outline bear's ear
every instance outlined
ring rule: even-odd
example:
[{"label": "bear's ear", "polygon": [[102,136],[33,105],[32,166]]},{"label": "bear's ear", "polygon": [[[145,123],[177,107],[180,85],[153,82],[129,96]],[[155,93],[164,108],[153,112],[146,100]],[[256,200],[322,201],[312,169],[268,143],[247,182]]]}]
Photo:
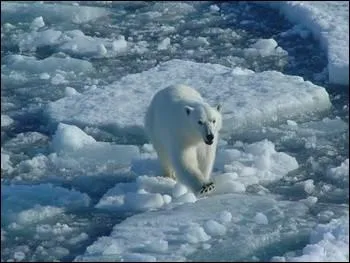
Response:
[{"label": "bear's ear", "polygon": [[193,108],[189,106],[185,106],[185,110],[188,116],[189,114],[190,116],[191,111],[193,111]]},{"label": "bear's ear", "polygon": [[217,111],[220,112],[221,112],[222,106],[223,105],[219,104],[216,106]]}]

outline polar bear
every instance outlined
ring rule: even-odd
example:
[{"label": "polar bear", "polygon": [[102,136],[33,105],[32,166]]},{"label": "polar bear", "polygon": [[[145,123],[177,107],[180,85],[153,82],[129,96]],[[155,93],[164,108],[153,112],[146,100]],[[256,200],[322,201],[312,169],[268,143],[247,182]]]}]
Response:
[{"label": "polar bear", "polygon": [[145,120],[145,131],[148,137],[157,153],[165,176],[175,178],[180,182],[189,187],[194,193],[199,194],[207,193],[211,191],[215,188],[214,184],[210,180],[216,153],[219,132],[222,126],[221,107],[219,104],[215,109],[209,105],[195,89],[184,85],[175,85],[163,89],[156,93],[151,102],[146,113]]}]

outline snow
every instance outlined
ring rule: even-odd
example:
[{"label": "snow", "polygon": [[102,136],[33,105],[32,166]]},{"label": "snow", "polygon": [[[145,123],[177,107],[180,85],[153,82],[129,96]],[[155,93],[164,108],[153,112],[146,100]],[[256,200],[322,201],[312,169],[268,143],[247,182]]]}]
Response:
[{"label": "snow", "polygon": [[345,1],[288,1],[284,2],[279,2],[269,3],[270,6],[277,8],[292,22],[302,25],[313,33],[314,37],[319,40],[322,47],[327,51],[328,57],[328,75],[330,83],[338,84],[348,86],[349,84],[349,2]]},{"label": "snow", "polygon": [[[231,258],[231,260],[238,260],[244,256],[260,248],[271,246],[293,236],[297,236],[310,229],[315,224],[311,221],[305,221],[299,219],[306,216],[307,208],[298,203],[286,201],[277,201],[270,197],[260,197],[252,195],[230,194],[228,195],[219,195],[201,199],[194,203],[188,203],[171,210],[166,209],[144,213],[130,217],[114,227],[112,233],[108,236],[101,237],[86,249],[84,254],[75,258],[75,261],[103,261],[113,259],[119,261],[127,260],[130,254],[138,253],[138,257],[161,261],[186,261],[202,259],[210,260]],[[257,208],[270,218],[274,224],[258,225],[254,220],[255,212]],[[216,220],[225,210],[227,216],[229,212],[233,218],[224,225]],[[148,246],[155,242],[161,242],[162,246],[167,247],[166,254],[162,248],[158,251]],[[288,228],[283,231],[276,228],[275,224],[280,224]],[[208,251],[199,249],[200,246],[213,248]],[[219,239],[224,235],[225,239],[219,244]],[[295,220],[289,220],[292,214]],[[240,249],[244,245],[244,250]]]},{"label": "snow", "polygon": [[[329,96],[324,89],[295,76],[287,76],[275,71],[267,71],[259,73],[252,73],[252,71],[233,70],[224,66],[213,64],[207,64],[178,60],[171,60],[142,73],[129,75],[114,83],[98,89],[82,93],[82,96],[66,97],[48,104],[47,113],[52,122],[68,122],[73,124],[95,126],[112,126],[117,133],[128,134],[143,134],[143,120],[146,109],[155,93],[159,90],[173,84],[182,83],[195,87],[211,104],[223,102],[223,115],[224,121],[223,134],[227,136],[233,133],[238,133],[250,128],[291,118],[297,118],[309,114],[324,111],[330,107]],[[130,107],[131,102],[139,107]],[[142,86],[142,91],[138,88]]]}]

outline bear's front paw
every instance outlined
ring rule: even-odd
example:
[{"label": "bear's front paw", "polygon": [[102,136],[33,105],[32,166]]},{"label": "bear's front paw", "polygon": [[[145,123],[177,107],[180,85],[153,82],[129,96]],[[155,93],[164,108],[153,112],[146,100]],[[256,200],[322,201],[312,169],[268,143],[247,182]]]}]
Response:
[{"label": "bear's front paw", "polygon": [[213,182],[210,182],[210,183],[203,185],[199,193],[202,194],[206,194],[213,191],[215,188],[215,186]]}]

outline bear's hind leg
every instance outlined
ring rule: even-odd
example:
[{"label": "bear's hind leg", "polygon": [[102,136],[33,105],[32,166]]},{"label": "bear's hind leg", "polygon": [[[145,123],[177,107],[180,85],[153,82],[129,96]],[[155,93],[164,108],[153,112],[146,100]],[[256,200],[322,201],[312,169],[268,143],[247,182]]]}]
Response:
[{"label": "bear's hind leg", "polygon": [[169,158],[165,156],[167,156],[163,146],[157,141],[158,142],[153,142],[153,146],[157,153],[158,158],[160,162],[162,170],[162,176],[171,178],[175,180],[176,178],[174,170],[171,165]]}]

